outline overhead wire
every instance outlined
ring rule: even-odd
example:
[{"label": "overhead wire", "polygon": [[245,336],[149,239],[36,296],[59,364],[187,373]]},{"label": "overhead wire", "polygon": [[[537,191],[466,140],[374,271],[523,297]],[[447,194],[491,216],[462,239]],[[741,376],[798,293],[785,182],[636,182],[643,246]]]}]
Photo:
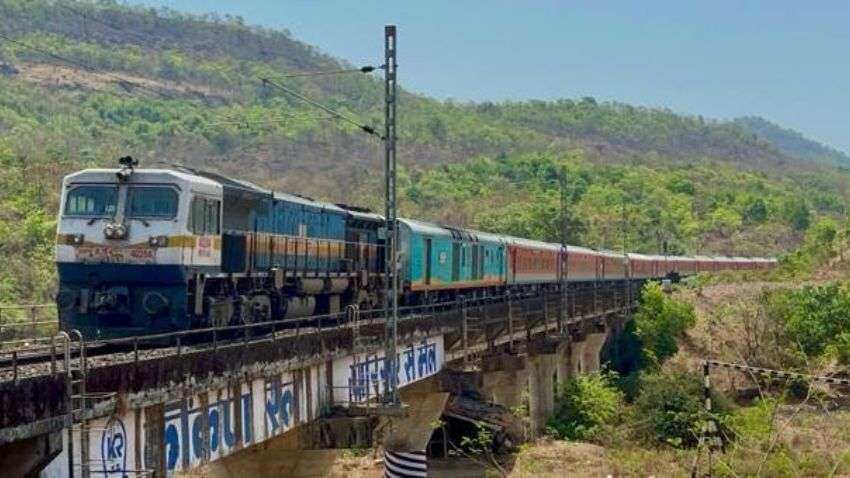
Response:
[{"label": "overhead wire", "polygon": [[[71,64],[97,74],[101,74],[116,79],[120,85],[130,85],[173,100],[171,95],[150,88],[143,84],[131,81],[83,62],[65,57],[50,51],[10,37],[0,32],[0,39],[19,45],[23,47],[43,54],[60,61]],[[353,125],[367,134],[375,136],[383,140],[385,139],[375,128],[307,97],[268,78],[260,78],[264,85],[271,86],[329,114],[333,117]],[[368,65],[363,67],[311,72],[297,72],[279,75],[283,78],[326,76],[353,73],[370,73],[378,69],[385,69],[387,65],[374,66]],[[56,2],[60,7],[80,17],[98,23],[144,42],[148,42],[146,38],[138,34],[116,26],[108,22],[82,12],[62,2]],[[281,122],[285,120],[278,119],[273,121],[253,122],[255,124]],[[230,124],[249,124],[252,122],[236,121]],[[225,122],[211,123],[211,125],[222,124],[228,124]],[[131,93],[124,88],[124,93]],[[315,118],[319,119],[331,119],[329,118]]]},{"label": "overhead wire", "polygon": [[349,116],[335,110],[305,96],[290,88],[281,85],[268,78],[262,77],[260,79],[264,85],[272,86],[314,107],[322,110],[341,120],[353,125],[366,133],[377,137],[384,141],[386,139],[380,135],[374,127],[364,124]]},{"label": "overhead wire", "polygon": [[336,117],[324,115],[301,115],[293,114],[280,117],[280,116],[267,119],[257,120],[228,120],[222,121],[208,122],[204,125],[208,127],[227,125],[240,125],[251,126],[255,125],[260,126],[265,125],[285,123],[292,120],[302,119],[333,120],[337,119]]},{"label": "overhead wire", "polygon": [[354,68],[333,70],[309,72],[298,72],[280,75],[279,76],[283,78],[311,77],[314,76],[324,76],[337,75],[351,73],[370,73],[379,69],[385,69],[385,64],[377,67],[373,66],[365,66],[358,68]]}]

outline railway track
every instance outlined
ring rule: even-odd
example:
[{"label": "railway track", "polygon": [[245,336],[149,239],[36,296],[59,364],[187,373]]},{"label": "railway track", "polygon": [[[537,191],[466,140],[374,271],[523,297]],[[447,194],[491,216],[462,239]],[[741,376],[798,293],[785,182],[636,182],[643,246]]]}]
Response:
[{"label": "railway track", "polygon": [[[349,310],[338,314],[290,319],[215,328],[199,329],[142,336],[101,340],[68,340],[62,334],[53,337],[33,339],[29,345],[9,350],[0,350],[0,382],[18,381],[33,377],[52,374],[64,374],[69,361],[78,362],[84,346],[87,368],[100,367],[129,362],[137,362],[172,355],[186,355],[207,350],[314,333],[336,328],[383,324],[385,320],[383,309],[363,311]],[[506,302],[510,299],[516,303],[518,312],[530,301],[540,300],[545,296],[534,293],[527,293],[508,296],[496,296],[399,308],[400,321],[412,320],[431,314],[459,309],[462,305],[469,308]],[[571,298],[575,302],[584,304],[585,311],[590,308],[592,290],[589,289]]]}]

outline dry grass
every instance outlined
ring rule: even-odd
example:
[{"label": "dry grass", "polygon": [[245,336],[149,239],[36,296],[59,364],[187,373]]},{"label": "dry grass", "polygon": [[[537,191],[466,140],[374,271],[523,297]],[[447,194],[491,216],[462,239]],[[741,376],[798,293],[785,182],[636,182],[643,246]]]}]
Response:
[{"label": "dry grass", "polygon": [[19,70],[18,78],[44,87],[71,90],[108,90],[115,86],[121,87],[118,80],[126,82],[125,87],[131,89],[139,85],[143,87],[169,95],[181,97],[201,97],[222,100],[233,95],[222,91],[215,91],[204,85],[181,82],[170,82],[165,80],[148,78],[121,72],[100,73],[73,67],[52,64],[30,63],[19,63],[14,66]]},{"label": "dry grass", "polygon": [[567,476],[588,477],[604,475],[606,470],[610,469],[610,464],[605,455],[605,451],[603,447],[586,443],[548,440],[540,440],[532,444],[524,445],[518,454],[510,476],[518,478],[535,477],[556,477]]}]

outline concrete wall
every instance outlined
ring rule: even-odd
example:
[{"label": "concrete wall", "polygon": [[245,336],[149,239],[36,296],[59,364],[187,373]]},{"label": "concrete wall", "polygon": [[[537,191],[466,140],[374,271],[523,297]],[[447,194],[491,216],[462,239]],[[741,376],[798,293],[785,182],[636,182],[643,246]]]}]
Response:
[{"label": "concrete wall", "polygon": [[[127,407],[113,416],[94,419],[88,423],[89,464],[93,476],[124,476],[138,470],[152,470],[169,475],[196,468],[242,449],[281,435],[318,417],[324,408],[329,405],[328,372],[335,387],[333,394],[334,402],[365,401],[374,395],[373,391],[349,394],[349,384],[365,379],[377,382],[383,375],[383,353],[369,355],[349,355],[327,362],[276,372],[271,363],[266,370],[259,370],[254,378],[232,377],[217,388],[204,390],[194,383],[175,384],[170,392],[183,397],[157,403],[137,404]],[[403,345],[399,351],[400,366],[397,372],[400,385],[409,384],[433,375],[443,368],[444,363],[443,336],[434,336]],[[68,476],[68,446],[50,464],[41,476],[60,477]],[[74,463],[80,466],[83,437],[78,427],[71,434],[74,447]]]}]

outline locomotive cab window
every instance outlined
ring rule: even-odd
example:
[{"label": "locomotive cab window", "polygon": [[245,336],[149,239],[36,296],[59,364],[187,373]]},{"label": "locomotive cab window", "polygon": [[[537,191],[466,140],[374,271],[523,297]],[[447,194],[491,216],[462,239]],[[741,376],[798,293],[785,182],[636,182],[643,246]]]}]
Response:
[{"label": "locomotive cab window", "polygon": [[111,217],[115,215],[117,207],[118,190],[116,186],[100,185],[88,185],[84,186],[75,187],[67,193],[65,209],[65,215],[70,216],[97,217]]},{"label": "locomotive cab window", "polygon": [[176,190],[170,187],[160,186],[149,187],[147,186],[134,186],[128,189],[126,216],[132,218],[172,219],[176,216],[178,205],[178,194]]},{"label": "locomotive cab window", "polygon": [[216,235],[220,233],[220,201],[196,196],[192,200],[188,224],[190,231],[196,234],[212,234]]}]

